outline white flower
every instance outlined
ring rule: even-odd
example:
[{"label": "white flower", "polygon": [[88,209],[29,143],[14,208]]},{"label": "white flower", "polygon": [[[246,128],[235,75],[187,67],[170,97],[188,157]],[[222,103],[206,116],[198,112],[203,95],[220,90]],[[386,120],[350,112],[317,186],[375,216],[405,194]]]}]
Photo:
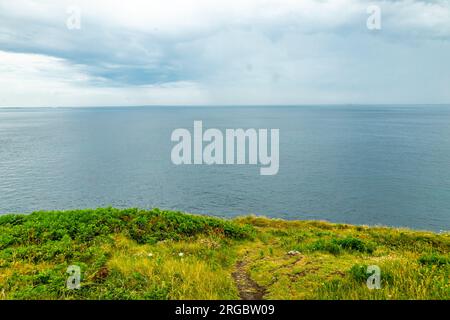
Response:
[{"label": "white flower", "polygon": [[180,252],[179,255],[181,257],[185,256],[184,255],[184,253]]},{"label": "white flower", "polygon": [[152,257],[153,255],[153,253],[148,253],[148,257]]}]

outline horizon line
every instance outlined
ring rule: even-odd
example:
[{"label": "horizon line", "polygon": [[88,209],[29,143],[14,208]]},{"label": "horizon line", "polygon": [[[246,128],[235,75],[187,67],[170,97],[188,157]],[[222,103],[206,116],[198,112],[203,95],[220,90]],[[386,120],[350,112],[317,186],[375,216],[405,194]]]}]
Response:
[{"label": "horizon line", "polygon": [[394,106],[450,106],[450,103],[328,103],[330,104],[323,103],[317,104],[313,103],[305,104],[222,104],[188,104],[184,105],[180,104],[165,104],[143,105],[103,105],[81,106],[0,106],[0,109],[70,109],[93,108],[141,108],[164,107],[205,107],[260,107],[301,107],[312,106],[310,107],[319,106]]}]

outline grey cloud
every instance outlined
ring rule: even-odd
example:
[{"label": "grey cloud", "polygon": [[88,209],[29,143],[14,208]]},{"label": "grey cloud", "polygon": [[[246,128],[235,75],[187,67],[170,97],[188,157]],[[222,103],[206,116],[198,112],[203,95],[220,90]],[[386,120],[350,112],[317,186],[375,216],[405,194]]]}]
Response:
[{"label": "grey cloud", "polygon": [[[445,85],[449,81],[450,27],[450,5],[448,1],[425,1],[411,0],[393,1],[319,0],[291,1],[269,1],[262,5],[257,1],[220,2],[215,7],[203,1],[196,7],[189,7],[189,2],[176,2],[181,8],[159,1],[144,2],[100,2],[78,1],[82,11],[82,30],[65,29],[66,7],[73,2],[63,1],[0,1],[0,51],[35,53],[63,59],[87,75],[86,85],[94,87],[119,88],[180,82],[194,83],[208,94],[208,103],[310,103],[369,103],[446,102],[450,101]],[[376,3],[382,8],[382,30],[373,32],[366,29],[367,4]]]}]

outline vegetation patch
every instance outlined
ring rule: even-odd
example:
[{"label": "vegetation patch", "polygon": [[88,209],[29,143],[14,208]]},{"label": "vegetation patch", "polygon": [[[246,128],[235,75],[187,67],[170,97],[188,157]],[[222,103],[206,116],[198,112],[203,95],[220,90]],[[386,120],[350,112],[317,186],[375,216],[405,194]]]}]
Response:
[{"label": "vegetation patch", "polygon": [[424,255],[419,258],[419,263],[423,265],[429,265],[433,266],[433,265],[441,267],[445,266],[450,265],[450,258],[448,254],[447,256],[436,254],[427,254],[429,255]]},{"label": "vegetation patch", "polygon": [[[102,208],[93,210],[77,210],[61,212],[38,212],[28,215],[0,215],[0,299],[262,299],[450,299],[449,275],[450,271],[449,255],[450,237],[448,233],[439,234],[401,229],[332,224],[320,221],[288,221],[251,216],[229,220],[155,209],[151,210]],[[367,286],[368,266],[377,265],[381,272],[381,288],[370,290]],[[80,266],[80,289],[70,289],[66,286],[68,266]]]}]

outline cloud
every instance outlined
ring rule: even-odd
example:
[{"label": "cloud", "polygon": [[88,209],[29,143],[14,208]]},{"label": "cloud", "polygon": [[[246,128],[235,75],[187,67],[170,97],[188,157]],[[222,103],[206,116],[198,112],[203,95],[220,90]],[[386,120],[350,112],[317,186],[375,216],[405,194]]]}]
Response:
[{"label": "cloud", "polygon": [[120,106],[153,104],[157,105],[174,104],[183,104],[185,100],[200,104],[204,104],[208,102],[205,94],[197,84],[188,82],[175,82],[156,85],[122,86],[116,87],[107,79],[92,76],[86,72],[86,66],[72,64],[64,59],[34,54],[25,54],[0,51],[0,101],[0,105],[17,107],[24,106],[50,106],[54,107],[61,106]]},{"label": "cloud", "polygon": [[[412,0],[371,1],[361,0],[243,0],[236,1],[140,0],[58,1],[0,0],[0,75],[3,86],[0,104],[25,105],[63,105],[202,104],[388,103],[409,103],[450,102],[446,87],[449,82],[450,26],[450,3],[445,0],[426,1]],[[380,5],[382,15],[382,30],[370,32],[366,27],[368,4]],[[78,6],[81,10],[81,30],[66,29],[69,6]],[[17,87],[30,94],[20,96]],[[21,59],[22,67],[13,63]]]}]

